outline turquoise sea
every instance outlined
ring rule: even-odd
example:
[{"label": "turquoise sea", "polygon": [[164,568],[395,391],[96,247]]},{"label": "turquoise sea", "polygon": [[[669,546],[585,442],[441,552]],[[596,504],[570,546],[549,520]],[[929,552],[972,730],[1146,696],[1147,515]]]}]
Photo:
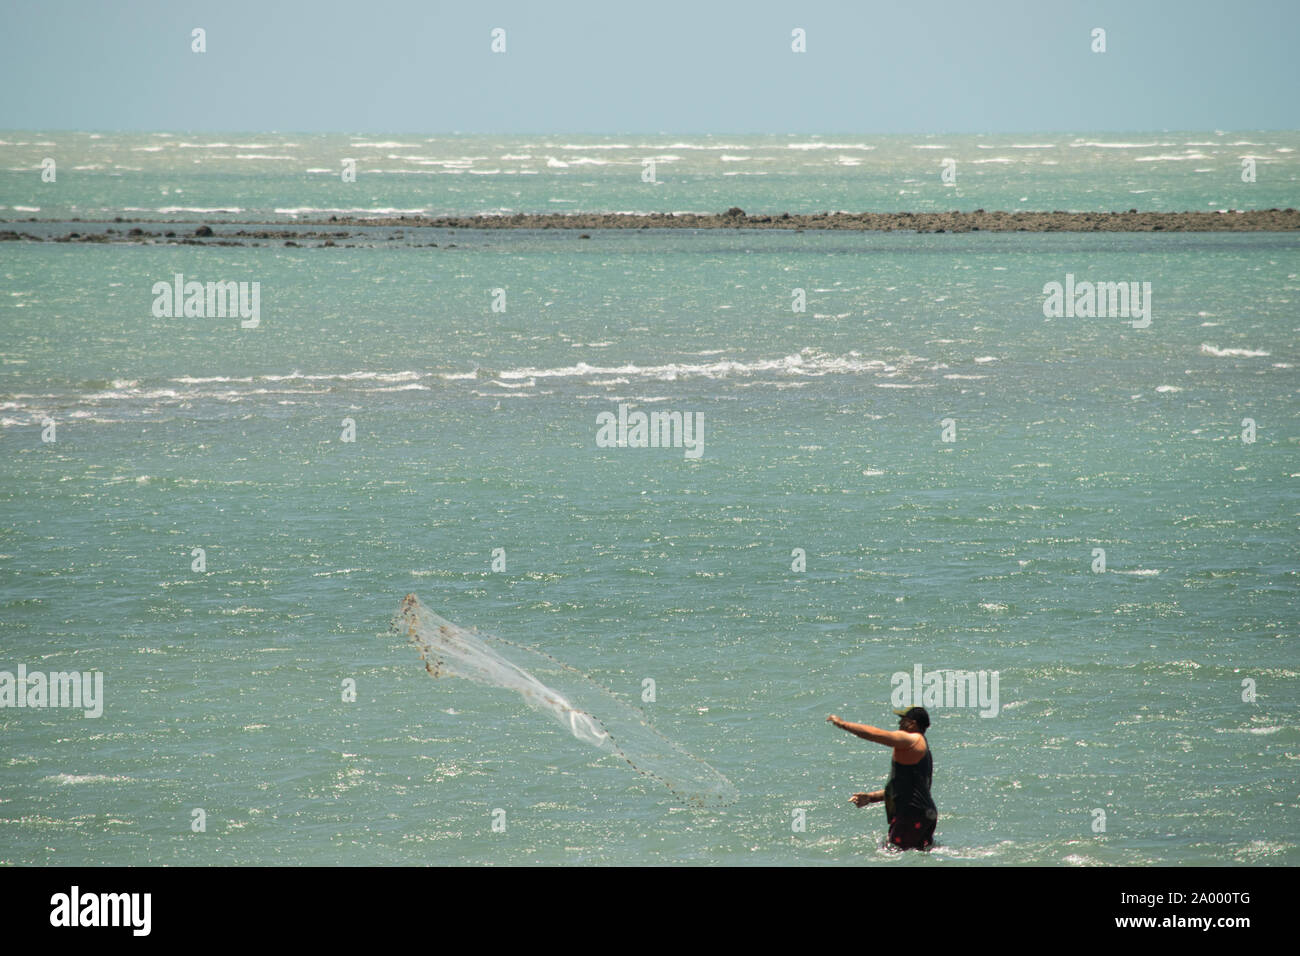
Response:
[{"label": "turquoise sea", "polygon": [[[1300,132],[1291,131],[869,136],[864,134],[758,136],[641,134],[530,136],[158,133],[0,131],[0,218],[183,219],[209,215],[230,219],[279,220],[374,215],[454,215],[569,212],[721,212],[735,205],[754,212],[1020,210],[1041,211],[1191,211],[1286,208],[1300,202]],[[54,160],[56,182],[41,182],[41,163]],[[344,163],[351,160],[355,181],[343,182]],[[1252,163],[1254,182],[1243,182],[1244,162]]]},{"label": "turquoise sea", "polygon": [[[380,231],[362,248],[3,242],[0,252],[0,671],[103,673],[103,713],[0,706],[0,862],[7,864],[1288,865],[1300,864],[1297,539],[1300,237],[1288,234],[947,234],[703,231]],[[726,140],[727,164],[672,137],[613,139],[681,155],[690,176],[653,187],[635,166],[576,165],[606,153],[520,138],[368,148],[398,174],[314,175],[360,137],[0,134],[0,217],[58,219],[290,219],[292,212],[638,210],[1266,208],[1296,206],[1296,133],[1140,134],[934,139],[958,155],[958,186],[945,189],[927,139],[829,139],[875,150],[791,149],[785,140]],[[535,647],[583,671],[736,785],[735,804],[697,810],[502,691],[428,675],[389,621],[408,591],[448,620]],[[827,714],[892,728],[892,676],[916,669],[998,672],[997,715],[962,706],[931,707],[939,847],[928,855],[883,851],[884,812],[848,806],[850,793],[884,785],[890,752],[829,727]],[[153,288],[175,276],[260,283],[260,323],[249,329],[233,317],[156,317]],[[1151,283],[1151,320],[1044,317],[1044,286],[1077,280]],[[597,416],[620,407],[697,415],[704,449],[597,447]],[[412,171],[408,153],[502,167],[500,175]],[[39,181],[44,142],[60,158],[57,183]],[[1240,182],[1242,152],[1261,156],[1257,183]],[[230,155],[279,155],[291,141],[304,160],[238,160]],[[723,176],[766,157],[769,176]],[[1073,147],[1075,139],[1153,146]]]}]

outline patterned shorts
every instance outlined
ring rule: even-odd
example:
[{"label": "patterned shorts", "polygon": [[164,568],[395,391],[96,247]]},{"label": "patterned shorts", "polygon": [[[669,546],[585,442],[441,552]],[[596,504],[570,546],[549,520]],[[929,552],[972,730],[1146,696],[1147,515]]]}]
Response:
[{"label": "patterned shorts", "polygon": [[915,849],[928,850],[933,842],[933,836],[937,823],[937,816],[933,819],[910,817],[899,815],[890,820],[888,844],[901,849]]}]

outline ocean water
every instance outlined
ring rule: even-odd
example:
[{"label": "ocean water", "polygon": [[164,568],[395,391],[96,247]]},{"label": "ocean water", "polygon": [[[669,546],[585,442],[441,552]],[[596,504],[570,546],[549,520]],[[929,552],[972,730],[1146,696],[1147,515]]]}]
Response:
[{"label": "ocean water", "polygon": [[[103,716],[65,708],[0,708],[0,862],[11,864],[437,864],[1296,865],[1297,847],[1297,387],[1300,238],[1284,234],[944,235],[643,231],[438,233],[436,249],[386,241],[361,249],[3,243],[0,256],[0,670],[102,672]],[[429,676],[389,621],[408,591],[444,618],[535,647],[582,670],[736,785],[736,804],[698,810],[499,690]],[[939,847],[928,856],[883,851],[884,811],[849,807],[850,793],[884,785],[890,751],[830,728],[827,714],[890,728],[894,675],[916,669],[997,672],[998,708],[931,706]],[[261,319],[154,317],[152,285],[175,275],[260,282]],[[1151,320],[1044,317],[1044,284],[1076,279],[1151,282]],[[597,416],[620,407],[697,415],[703,450],[597,446]],[[58,201],[33,216],[103,213],[170,201],[127,177],[79,186],[59,168]],[[789,210],[841,205],[824,166],[781,196]],[[223,192],[252,213],[280,202],[253,162]],[[487,182],[464,175],[464,210],[504,206]],[[1171,172],[1166,208],[1201,208],[1179,194],[1182,173]],[[702,189],[683,208],[724,208]],[[1134,177],[1187,165],[1134,163]],[[1215,201],[1245,209],[1230,181]]]},{"label": "ocean water", "polygon": [[[737,205],[749,212],[1017,210],[1048,211],[1194,211],[1294,207],[1300,192],[1300,132],[1285,131],[926,136],[711,136],[649,135],[496,137],[415,135],[228,134],[0,131],[0,218],[185,219],[207,215],[262,221],[373,215],[452,215],[566,212],[720,212]],[[41,181],[41,163],[55,160],[55,183]],[[345,159],[355,162],[355,182],[342,182]],[[1242,181],[1245,160],[1253,162],[1254,182]],[[945,160],[953,160],[950,179],[943,178]]]}]

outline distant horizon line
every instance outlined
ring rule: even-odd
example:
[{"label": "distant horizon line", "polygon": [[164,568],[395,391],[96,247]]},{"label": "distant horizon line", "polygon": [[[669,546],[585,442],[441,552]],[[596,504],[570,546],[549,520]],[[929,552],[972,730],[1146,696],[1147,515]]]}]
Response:
[{"label": "distant horizon line", "polygon": [[698,136],[803,137],[852,136],[872,137],[935,136],[987,136],[994,137],[1020,135],[1109,135],[1198,133],[1216,135],[1300,132],[1300,128],[1278,127],[1230,128],[1032,129],[1018,129],[995,131],[913,131],[869,132],[849,130],[785,131],[615,130],[572,130],[492,131],[458,130],[427,131],[384,129],[359,130],[323,129],[242,129],[150,128],[14,127],[0,126],[0,133],[76,133],[93,134],[116,133],[215,135],[333,135],[364,136],[390,135],[403,136],[487,136],[510,137],[535,136]]}]

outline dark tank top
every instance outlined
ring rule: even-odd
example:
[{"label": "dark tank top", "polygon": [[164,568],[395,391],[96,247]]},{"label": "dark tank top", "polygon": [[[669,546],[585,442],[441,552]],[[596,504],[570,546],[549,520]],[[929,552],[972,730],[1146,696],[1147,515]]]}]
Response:
[{"label": "dark tank top", "polygon": [[932,755],[928,747],[925,755],[917,764],[905,765],[891,760],[891,773],[885,789],[885,806],[887,818],[891,821],[900,814],[905,818],[932,819],[937,818],[937,809],[931,797],[930,790],[932,775]]}]

